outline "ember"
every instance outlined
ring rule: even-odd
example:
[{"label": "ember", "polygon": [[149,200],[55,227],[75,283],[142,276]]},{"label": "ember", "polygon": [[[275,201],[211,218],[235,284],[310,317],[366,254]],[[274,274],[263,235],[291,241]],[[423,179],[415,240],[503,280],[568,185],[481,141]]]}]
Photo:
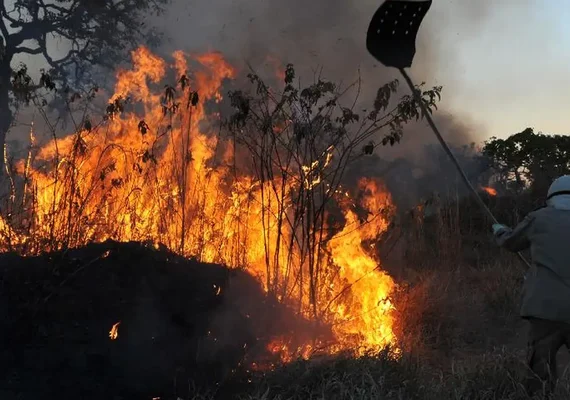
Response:
[{"label": "ember", "polygon": [[[329,146],[294,169],[262,179],[246,171],[238,173],[230,166],[235,165],[236,143],[218,134],[219,114],[206,112],[206,103],[219,103],[223,98],[220,92],[223,81],[235,77],[235,70],[217,53],[202,54],[190,60],[181,52],[175,52],[173,66],[141,46],[133,55],[133,69],[118,71],[114,94],[109,99],[108,115],[101,124],[105,132],[95,132],[95,124],[39,149],[35,161],[51,164],[52,168],[33,168],[23,161],[19,167],[21,174],[26,170],[33,223],[28,225],[26,238],[11,234],[6,240],[30,254],[45,250],[79,246],[108,239],[162,244],[172,251],[203,261],[244,268],[259,280],[265,290],[298,310],[300,315],[331,327],[335,342],[325,346],[317,340],[299,344],[288,338],[277,338],[269,347],[285,361],[298,357],[308,358],[317,347],[330,354],[349,349],[356,355],[378,350],[396,341],[390,296],[395,287],[393,279],[380,269],[379,261],[362,247],[387,229],[393,208],[391,197],[378,180],[362,179],[358,184],[360,205],[367,209],[371,217],[363,223],[354,210],[354,201],[346,188],[329,186],[323,174],[334,158],[334,146]],[[326,237],[327,226],[318,229],[303,217],[298,225],[291,224],[295,200],[299,193],[309,193],[306,198],[315,200],[317,193],[337,195],[345,224]],[[153,90],[169,72],[172,68],[180,78],[177,87],[167,86],[164,92],[156,94]],[[113,341],[118,337],[118,321],[108,334]],[[0,218],[0,236],[8,232],[8,225]],[[213,286],[214,294],[219,295],[222,288]],[[313,232],[310,240],[304,235]]]},{"label": "ember", "polygon": [[496,196],[497,194],[497,193],[496,189],[489,187],[482,187],[482,188],[485,192],[491,196]]},{"label": "ember", "polygon": [[116,340],[118,337],[118,326],[119,326],[121,322],[119,321],[113,325],[109,333],[109,338],[110,336],[111,340]]}]

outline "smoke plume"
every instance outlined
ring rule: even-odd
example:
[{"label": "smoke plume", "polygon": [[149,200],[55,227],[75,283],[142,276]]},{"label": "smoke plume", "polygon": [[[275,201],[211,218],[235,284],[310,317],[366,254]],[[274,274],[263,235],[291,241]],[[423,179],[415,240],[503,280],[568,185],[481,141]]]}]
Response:
[{"label": "smoke plume", "polygon": [[[311,83],[317,73],[336,83],[350,84],[360,76],[363,84],[359,99],[364,104],[370,104],[378,88],[383,84],[400,76],[396,70],[379,65],[368,53],[365,47],[366,32],[370,19],[381,3],[377,0],[346,1],[342,0],[291,0],[287,1],[269,0],[226,0],[213,2],[201,0],[191,2],[176,0],[167,16],[158,21],[159,27],[164,30],[168,39],[162,50],[166,55],[177,49],[193,52],[216,50],[221,52],[236,66],[252,65],[261,76],[274,70],[273,60],[294,64],[302,83]],[[453,76],[454,54],[448,38],[442,37],[443,27],[449,25],[450,19],[461,20],[461,32],[463,40],[476,34],[490,11],[493,3],[489,1],[462,1],[456,2],[439,0],[434,2],[418,33],[417,52],[411,74],[417,83],[425,82],[427,87],[442,85],[444,104],[447,92],[453,91]],[[403,159],[416,170],[432,169],[435,165],[430,158],[434,153],[425,153],[426,146],[438,143],[425,123],[420,121],[406,127],[403,141],[396,146],[377,149],[377,153],[384,162]],[[435,113],[435,120],[445,137],[453,145],[458,146],[481,141],[477,131],[479,127],[461,115],[453,115],[443,107]],[[404,186],[400,183],[389,189],[395,192],[403,189],[412,203],[431,189],[410,188],[411,182]],[[378,172],[383,169],[373,158],[363,162],[349,173],[359,175],[363,168],[370,172]],[[401,85],[401,94],[409,93],[408,88]],[[412,176],[408,170],[403,174]]]},{"label": "smoke plume", "polygon": [[[219,0],[214,2],[206,0],[173,0],[166,13],[156,18],[152,24],[165,35],[165,42],[157,53],[167,58],[176,50],[190,52],[219,51],[234,65],[242,69],[240,77],[246,73],[249,64],[263,77],[274,77],[276,62],[294,64],[302,85],[312,84],[317,75],[345,86],[361,78],[362,86],[359,98],[363,108],[370,105],[378,88],[385,83],[399,77],[397,70],[379,65],[365,49],[365,38],[369,21],[383,0],[287,0]],[[489,0],[474,2],[470,0],[436,0],[426,17],[418,34],[417,51],[411,74],[416,83],[425,82],[427,87],[443,85],[442,107],[433,115],[446,140],[457,146],[480,141],[486,134],[472,121],[467,120],[465,115],[451,113],[449,105],[458,78],[456,50],[462,43],[449,33],[458,28],[457,36],[465,41],[485,28],[484,22],[493,10],[514,2],[523,7],[530,0],[507,0],[500,5]],[[402,143],[392,147],[379,148],[376,152],[383,161],[404,159],[416,170],[433,168],[432,153],[426,153],[425,146],[438,144],[424,121],[406,126]],[[29,126],[18,126],[11,130],[10,154],[15,155],[23,152]],[[20,116],[21,121],[35,121],[36,134],[43,132],[41,120],[29,111]],[[368,158],[368,166],[360,166],[368,171],[380,173],[383,168],[379,167],[374,159]],[[400,198],[407,196],[413,204],[415,197],[407,188]],[[409,93],[408,88],[401,84],[401,94]],[[397,193],[401,184],[389,189]],[[42,136],[50,137],[49,132]]]}]

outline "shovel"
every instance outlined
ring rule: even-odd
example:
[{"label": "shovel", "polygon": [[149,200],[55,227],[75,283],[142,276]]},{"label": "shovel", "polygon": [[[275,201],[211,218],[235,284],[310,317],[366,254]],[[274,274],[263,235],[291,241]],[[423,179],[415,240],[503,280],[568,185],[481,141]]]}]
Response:
[{"label": "shovel", "polygon": [[[444,150],[455,166],[465,184],[474,196],[478,203],[493,223],[498,224],[497,220],[471,184],[458,161],[443,138],[421,98],[421,94],[404,68],[411,67],[416,50],[416,38],[422,21],[432,5],[432,0],[419,1],[409,0],[386,0],[375,13],[370,23],[367,34],[366,43],[367,49],[371,55],[385,66],[397,68],[410,88],[428,123]],[[530,268],[529,262],[521,254],[517,253],[520,259]]]}]

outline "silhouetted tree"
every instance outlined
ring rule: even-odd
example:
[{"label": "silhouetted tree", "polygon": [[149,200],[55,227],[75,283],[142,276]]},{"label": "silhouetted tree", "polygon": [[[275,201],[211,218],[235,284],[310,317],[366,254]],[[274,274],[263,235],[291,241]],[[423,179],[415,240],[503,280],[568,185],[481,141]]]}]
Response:
[{"label": "silhouetted tree", "polygon": [[[34,91],[41,87],[54,91],[56,80],[69,82],[73,78],[76,84],[90,66],[97,65],[111,67],[143,38],[153,37],[152,29],[146,29],[144,20],[152,14],[161,13],[168,0],[3,0],[0,4],[0,115],[0,174],[4,173],[4,146],[7,132],[12,125],[14,108],[21,102],[28,103],[32,100]],[[49,73],[42,71],[40,82],[34,83],[28,74],[25,66],[14,68],[13,63],[18,55],[33,55],[42,56],[50,67]],[[69,51],[60,58],[56,58],[49,50],[53,47],[48,44],[55,41]]]},{"label": "silhouetted tree", "polygon": [[483,154],[488,157],[496,173],[497,180],[506,187],[513,187],[517,191],[527,188],[534,194],[543,196],[553,179],[561,175],[570,173],[570,136],[564,135],[548,135],[534,132],[533,128],[527,128],[521,132],[510,136],[504,140],[493,137],[484,144]]}]

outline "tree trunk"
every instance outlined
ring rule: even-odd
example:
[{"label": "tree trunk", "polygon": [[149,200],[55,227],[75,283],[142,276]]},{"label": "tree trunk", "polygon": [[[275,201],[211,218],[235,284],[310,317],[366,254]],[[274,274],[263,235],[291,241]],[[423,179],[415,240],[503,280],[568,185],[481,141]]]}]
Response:
[{"label": "tree trunk", "polygon": [[11,77],[11,70],[10,63],[11,57],[6,57],[0,60],[0,184],[2,184],[2,179],[5,174],[5,168],[4,164],[5,156],[5,148],[6,136],[13,120],[13,114],[10,108],[10,100],[9,96],[11,85],[10,79]]}]

